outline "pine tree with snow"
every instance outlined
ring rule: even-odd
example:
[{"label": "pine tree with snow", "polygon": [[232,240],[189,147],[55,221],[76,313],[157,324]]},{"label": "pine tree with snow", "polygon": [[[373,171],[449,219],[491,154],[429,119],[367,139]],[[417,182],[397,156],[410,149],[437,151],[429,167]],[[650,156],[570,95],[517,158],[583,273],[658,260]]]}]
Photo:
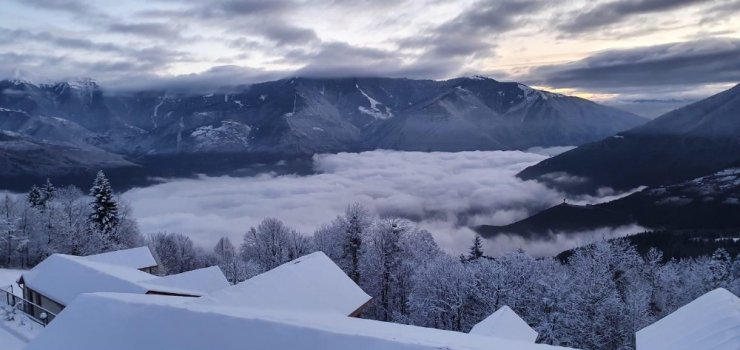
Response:
[{"label": "pine tree with snow", "polygon": [[29,191],[26,198],[31,207],[38,208],[42,207],[44,204],[44,198],[43,194],[41,190],[38,186],[34,185],[33,185]]},{"label": "pine tree with snow", "polygon": [[90,195],[92,198],[91,207],[92,211],[90,215],[90,223],[105,237],[110,239],[115,242],[115,239],[111,236],[119,223],[118,206],[113,194],[113,191],[108,180],[103,172],[99,171],[90,191]]},{"label": "pine tree with snow", "polygon": [[56,191],[55,187],[51,182],[49,178],[47,178],[46,182],[40,189],[43,198],[44,204],[45,204],[54,199]]},{"label": "pine tree with snow", "polygon": [[364,232],[367,225],[367,213],[364,208],[360,204],[356,203],[349,206],[346,210],[346,215],[347,225],[344,238],[343,246],[344,258],[349,260],[349,268],[348,275],[355,283],[359,283],[360,279],[360,260],[362,248]]},{"label": "pine tree with snow", "polygon": [[482,242],[480,236],[476,235],[474,239],[473,244],[469,250],[469,254],[466,260],[471,261],[476,260],[484,256]]}]

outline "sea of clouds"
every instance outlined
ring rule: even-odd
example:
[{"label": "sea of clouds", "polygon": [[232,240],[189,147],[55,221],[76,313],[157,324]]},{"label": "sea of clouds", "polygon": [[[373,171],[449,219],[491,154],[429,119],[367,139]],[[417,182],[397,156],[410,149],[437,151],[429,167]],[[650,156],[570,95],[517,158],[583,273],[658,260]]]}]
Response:
[{"label": "sea of clouds", "polygon": [[[464,252],[474,237],[471,227],[482,224],[501,225],[511,223],[562,201],[564,195],[533,181],[522,181],[514,176],[519,171],[567,148],[520,151],[427,152],[407,152],[382,150],[359,153],[324,154],[314,156],[315,174],[306,176],[265,174],[252,177],[200,177],[196,179],[178,179],[148,187],[129,190],[122,197],[130,203],[142,231],[146,233],[161,231],[180,232],[189,235],[198,245],[211,246],[222,236],[230,237],[235,243],[240,242],[245,232],[266,217],[277,217],[303,233],[310,234],[322,224],[330,221],[351,203],[360,202],[377,215],[399,215],[410,219],[432,232],[439,245],[451,252]],[[518,238],[502,237],[488,242],[487,249],[492,255],[520,248],[542,255],[551,254],[583,242],[589,237],[600,237],[599,232],[579,235],[569,234],[556,235],[546,242],[528,242]],[[636,232],[634,227],[602,233],[608,237]],[[612,198],[575,198],[579,202],[592,202]]]}]

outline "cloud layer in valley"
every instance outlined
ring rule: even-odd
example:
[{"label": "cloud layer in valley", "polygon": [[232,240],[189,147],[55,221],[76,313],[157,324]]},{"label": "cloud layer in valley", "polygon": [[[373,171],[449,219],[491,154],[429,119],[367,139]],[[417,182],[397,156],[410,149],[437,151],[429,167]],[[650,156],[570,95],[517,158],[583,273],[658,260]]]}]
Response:
[{"label": "cloud layer in valley", "polygon": [[[276,217],[302,232],[310,234],[322,224],[330,221],[352,202],[360,202],[377,215],[399,215],[415,221],[432,232],[440,245],[451,251],[459,252],[465,250],[472,240],[473,232],[469,227],[481,224],[506,224],[524,218],[532,212],[546,208],[562,200],[562,195],[534,181],[519,181],[514,175],[523,168],[544,159],[545,155],[515,151],[441,153],[381,151],[316,155],[313,163],[318,174],[304,176],[263,174],[255,177],[204,177],[197,179],[180,179],[149,187],[130,190],[122,196],[131,203],[143,232],[170,231],[187,233],[199,244],[210,246],[224,235],[239,243],[245,231],[266,217]],[[514,241],[508,246],[514,249],[527,247],[522,242]],[[503,248],[499,244],[494,252]]]}]

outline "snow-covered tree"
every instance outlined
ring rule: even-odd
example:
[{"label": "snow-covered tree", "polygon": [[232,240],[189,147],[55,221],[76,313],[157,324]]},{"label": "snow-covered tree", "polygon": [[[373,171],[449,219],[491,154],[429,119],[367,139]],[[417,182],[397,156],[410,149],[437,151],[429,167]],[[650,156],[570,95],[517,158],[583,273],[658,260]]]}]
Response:
[{"label": "snow-covered tree", "polygon": [[391,218],[378,221],[370,234],[366,236],[366,241],[363,248],[361,272],[363,276],[361,285],[372,294],[377,296],[373,301],[372,307],[367,311],[375,314],[381,320],[388,321],[392,319],[394,311],[403,311],[399,309],[405,308],[405,297],[401,292],[403,274],[401,272],[404,255],[402,243],[403,236],[410,228],[408,222],[397,218]]},{"label": "snow-covered tree", "polygon": [[472,261],[472,260],[476,260],[484,256],[482,241],[479,235],[476,235],[473,241],[473,243],[469,250],[467,260]]},{"label": "snow-covered tree", "polygon": [[294,230],[288,227],[280,220],[273,218],[266,218],[255,228],[253,227],[245,234],[243,242],[240,248],[240,254],[245,262],[252,260],[260,266],[262,271],[266,271],[312,251],[309,240]]},{"label": "snow-covered tree", "polygon": [[5,194],[0,204],[0,257],[2,257],[3,265],[9,267],[13,266],[13,261],[16,256],[16,250],[19,244],[20,238],[17,231],[18,222],[18,203],[7,194]]},{"label": "snow-covered tree", "polygon": [[56,188],[52,183],[49,178],[47,178],[45,183],[40,189],[43,199],[44,203],[46,203],[54,199],[55,197],[56,192]]},{"label": "snow-covered tree", "polygon": [[427,264],[419,267],[414,277],[413,288],[409,296],[410,322],[416,325],[451,330],[461,330],[469,314],[468,311],[475,305],[470,305],[470,294],[474,288],[471,274],[458,259],[445,255],[439,257]]},{"label": "snow-covered tree", "polygon": [[44,204],[44,198],[43,194],[41,190],[38,186],[34,185],[33,185],[27,194],[26,198],[31,207],[38,208],[42,207]]},{"label": "snow-covered tree", "polygon": [[244,269],[240,259],[239,258],[235,247],[227,237],[222,237],[217,243],[214,249],[214,254],[218,262],[218,266],[219,266],[230,283],[234,284],[240,281],[244,280]]},{"label": "snow-covered tree", "polygon": [[363,240],[367,230],[370,226],[370,222],[368,214],[365,208],[360,203],[354,203],[347,207],[345,214],[345,218],[346,224],[341,243],[342,249],[342,257],[346,262],[347,272],[350,278],[358,284],[361,278],[360,263]]},{"label": "snow-covered tree", "polygon": [[176,274],[211,265],[206,262],[203,256],[205,252],[196,248],[190,238],[180,233],[168,233],[161,232],[150,235],[149,240],[150,247],[159,262],[160,274]]},{"label": "snow-covered tree", "polygon": [[90,204],[92,211],[90,215],[90,222],[95,230],[103,235],[104,238],[112,243],[117,243],[113,234],[120,221],[118,204],[114,196],[112,188],[108,180],[103,171],[99,171],[90,190],[90,196],[93,198]]}]

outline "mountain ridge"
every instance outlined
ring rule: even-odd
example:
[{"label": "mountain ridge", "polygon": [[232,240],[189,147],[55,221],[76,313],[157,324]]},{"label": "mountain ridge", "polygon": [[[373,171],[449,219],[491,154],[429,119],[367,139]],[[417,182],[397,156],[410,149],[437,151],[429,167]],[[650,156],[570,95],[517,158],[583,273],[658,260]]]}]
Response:
[{"label": "mountain ridge", "polygon": [[57,144],[108,153],[134,161],[154,155],[245,153],[304,154],[365,151],[379,148],[413,151],[507,150],[582,144],[641,124],[647,120],[632,114],[582,99],[536,90],[515,82],[501,82],[485,77],[461,78],[440,81],[393,78],[336,78],[328,79],[295,77],[237,87],[230,90],[198,94],[175,93],[161,90],[108,93],[93,80],[35,85],[27,81],[0,80],[0,128],[49,145]]},{"label": "mountain ridge", "polygon": [[520,221],[502,226],[483,225],[475,228],[483,237],[490,237],[501,234],[511,234],[529,237],[542,237],[557,232],[563,233],[585,231],[636,224],[654,230],[713,230],[717,232],[740,229],[740,218],[737,214],[740,210],[740,163],[720,171],[674,184],[648,187],[627,196],[609,202],[591,205],[575,205],[563,203],[544,210]]},{"label": "mountain ridge", "polygon": [[740,160],[740,83],[732,88],[705,99],[665,114],[645,124],[596,142],[588,143],[524,169],[517,176],[525,180],[538,180],[558,189],[572,193],[593,193],[604,187],[619,191],[625,191],[641,186],[655,186],[683,181],[723,169]]}]

